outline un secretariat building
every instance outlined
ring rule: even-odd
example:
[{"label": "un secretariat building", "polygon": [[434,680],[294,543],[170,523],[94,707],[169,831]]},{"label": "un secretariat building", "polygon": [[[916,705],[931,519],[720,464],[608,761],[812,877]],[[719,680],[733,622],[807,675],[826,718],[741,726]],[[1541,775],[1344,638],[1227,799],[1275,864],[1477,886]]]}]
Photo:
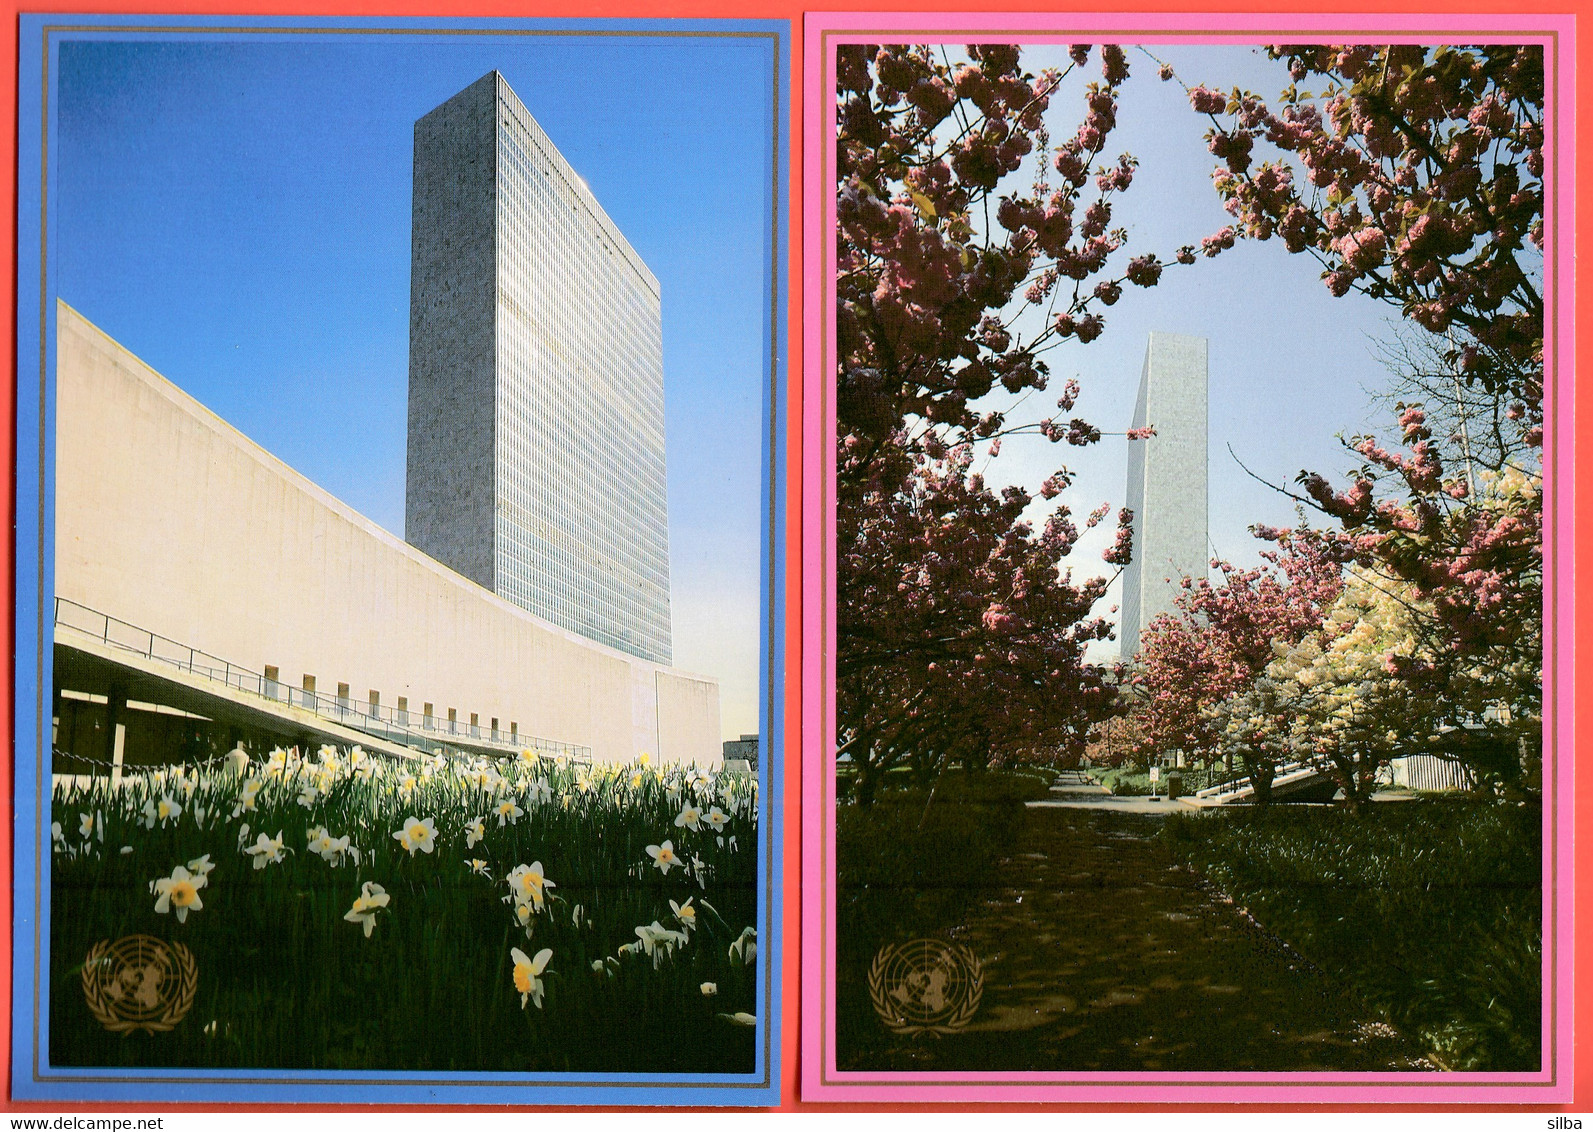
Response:
[{"label": "un secretariat building", "polygon": [[55,519],[57,725],[65,748],[116,766],[158,756],[140,712],[169,712],[227,734],[309,745],[331,741],[400,755],[412,749],[494,753],[533,747],[611,763],[649,753],[666,761],[716,762],[721,758],[718,681],[672,667],[659,283],[497,72],[488,73],[415,123],[405,538],[385,531],[248,439],[61,302],[56,309],[57,449]]},{"label": "un secretariat building", "polygon": [[663,665],[671,661],[661,322],[659,283],[496,70],[422,117],[415,130],[406,538],[411,544],[510,601],[572,632]]}]

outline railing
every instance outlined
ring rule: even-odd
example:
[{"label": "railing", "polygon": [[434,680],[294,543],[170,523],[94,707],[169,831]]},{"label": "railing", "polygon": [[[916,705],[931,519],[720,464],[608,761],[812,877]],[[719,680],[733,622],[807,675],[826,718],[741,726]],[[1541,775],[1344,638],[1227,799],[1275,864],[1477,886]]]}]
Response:
[{"label": "railing", "polygon": [[487,746],[514,753],[527,748],[589,762],[592,748],[528,735],[509,735],[489,728],[485,736],[480,725],[464,725],[422,714],[418,728],[410,721],[417,713],[351,700],[347,695],[327,696],[310,689],[297,688],[131,624],[65,598],[55,598],[54,623],[98,640],[103,644],[158,661],[241,692],[311,711],[318,717],[412,747],[429,750],[452,739],[465,739],[473,746]]},{"label": "railing", "polygon": [[[1236,795],[1252,787],[1250,775],[1242,774],[1217,785],[1195,792],[1196,797],[1212,799]],[[1311,759],[1300,759],[1278,765],[1274,770],[1273,783],[1276,784],[1284,778],[1306,771],[1321,773],[1323,769],[1319,760]]]}]

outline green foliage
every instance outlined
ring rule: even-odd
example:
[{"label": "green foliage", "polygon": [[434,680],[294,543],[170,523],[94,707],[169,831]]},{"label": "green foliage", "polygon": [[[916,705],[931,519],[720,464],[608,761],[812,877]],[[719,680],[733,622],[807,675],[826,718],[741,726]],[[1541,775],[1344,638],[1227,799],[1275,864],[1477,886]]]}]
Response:
[{"label": "green foliage", "polygon": [[[756,966],[730,948],[756,920],[757,803],[754,784],[744,777],[699,775],[694,768],[584,767],[540,761],[452,768],[426,759],[412,772],[386,764],[359,773],[335,752],[332,764],[275,765],[261,778],[207,771],[57,792],[53,812],[63,832],[51,859],[51,1057],[56,1065],[154,1065],[496,1071],[747,1072],[753,1067],[754,1031],[718,1016],[756,1011]],[[82,959],[93,943],[136,933],[182,942],[195,953],[200,981],[191,1014],[171,1033],[122,1035],[106,1033],[87,1011],[80,985]],[[207,853],[214,868],[185,920],[157,911],[151,883]],[[550,951],[541,1006],[521,1003],[510,950]],[[505,876],[539,861],[550,884],[523,928]],[[689,900],[697,913],[688,940],[643,950],[638,926],[683,927],[670,904]],[[369,935],[345,917],[367,881],[382,885],[390,897]],[[360,857],[334,864],[306,847],[316,827],[348,838]],[[435,819],[435,849],[410,853],[393,835],[410,817]],[[723,808],[723,829],[675,824],[686,805]],[[257,869],[244,848],[281,832],[282,858]],[[176,820],[145,826],[143,807],[167,796],[183,807]],[[683,863],[664,874],[647,851],[667,841]],[[83,813],[103,816],[103,833],[80,834]],[[468,847],[466,823],[483,817],[485,837]],[[498,824],[497,809],[507,801],[523,812]]]},{"label": "green foliage", "polygon": [[1428,799],[1419,802],[1373,806],[1361,816],[1340,809],[1287,807],[1200,816],[1172,814],[1162,836],[1175,855],[1200,870],[1269,929],[1290,940],[1306,957],[1349,984],[1394,1024],[1420,1039],[1452,1069],[1486,1071],[1538,1069],[1541,1002],[1541,809]]}]

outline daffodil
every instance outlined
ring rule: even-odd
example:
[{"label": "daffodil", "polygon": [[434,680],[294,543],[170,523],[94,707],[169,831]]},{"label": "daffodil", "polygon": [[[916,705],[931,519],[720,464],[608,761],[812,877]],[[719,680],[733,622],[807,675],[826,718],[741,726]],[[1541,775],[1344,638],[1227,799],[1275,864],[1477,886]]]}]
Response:
[{"label": "daffodil", "polygon": [[670,869],[681,865],[681,861],[676,854],[670,840],[664,840],[661,845],[650,845],[646,847],[646,851],[660,872],[667,875]]},{"label": "daffodil", "polygon": [[318,799],[320,792],[317,786],[313,783],[307,783],[302,789],[297,800],[300,805],[310,809]]},{"label": "daffodil", "polygon": [[514,963],[513,980],[515,988],[520,992],[523,1010],[529,1001],[541,1008],[544,989],[541,977],[552,955],[551,949],[545,948],[538,952],[534,958],[528,958],[519,948],[511,949],[511,957]]},{"label": "daffodil", "polygon": [[467,839],[467,849],[472,848],[486,837],[486,829],[483,818],[473,818],[464,827]]},{"label": "daffodil", "polygon": [[756,929],[748,925],[734,942],[730,945],[728,954],[731,961],[743,965],[750,965],[754,962],[756,955]]},{"label": "daffodil", "polygon": [[369,938],[373,932],[376,916],[379,911],[387,908],[390,898],[380,884],[368,881],[362,885],[361,894],[355,901],[350,911],[345,914],[345,920],[362,923],[365,937]]},{"label": "daffodil", "polygon": [[668,901],[679,925],[688,933],[696,927],[696,910],[692,905],[691,897],[683,904],[678,904],[673,900]]},{"label": "daffodil", "polygon": [[525,931],[527,939],[532,938],[534,929],[534,918],[535,911],[530,904],[520,903],[514,903],[513,910],[516,922]]},{"label": "daffodil", "polygon": [[79,818],[80,822],[79,827],[79,831],[81,839],[87,839],[92,835],[95,823],[93,814],[89,813],[80,813]]},{"label": "daffodil", "polygon": [[409,816],[401,830],[394,831],[392,835],[411,856],[418,850],[429,854],[433,852],[435,841],[434,818],[419,819]]},{"label": "daffodil", "polygon": [[542,910],[546,890],[558,886],[546,879],[541,862],[537,861],[529,865],[519,865],[505,877],[516,903],[529,904],[536,910]]},{"label": "daffodil", "polygon": [[199,877],[208,879],[208,876],[215,866],[210,860],[210,855],[207,853],[198,858],[188,861],[186,866],[189,871]]},{"label": "daffodil", "polygon": [[205,875],[193,875],[184,866],[176,866],[170,877],[159,878],[152,883],[152,889],[158,896],[154,910],[160,914],[165,914],[174,908],[178,922],[185,922],[189,910],[200,910],[204,907],[197,891],[206,883]]},{"label": "daffodil", "polygon": [[180,805],[168,795],[164,795],[158,802],[151,800],[145,803],[143,808],[144,822],[146,828],[153,829],[157,822],[163,826],[181,816],[182,809]]},{"label": "daffodil", "polygon": [[498,825],[500,829],[505,823],[514,824],[524,812],[515,802],[514,798],[508,798],[498,804],[495,810],[498,820]]},{"label": "daffodil", "polygon": [[533,804],[547,805],[552,799],[552,789],[544,778],[537,778],[529,783],[527,789],[527,799]]},{"label": "daffodil", "polygon": [[716,995],[718,992],[717,983],[706,981],[700,984],[700,990],[703,996],[708,997]]},{"label": "daffodil", "polygon": [[249,847],[244,851],[253,857],[253,867],[257,870],[264,869],[268,863],[281,863],[284,858],[284,843],[280,830],[274,839],[263,833],[259,834],[255,845]]},{"label": "daffodil", "polygon": [[733,1014],[721,1013],[717,1015],[718,1018],[736,1025],[751,1027],[756,1025],[757,1020],[754,1014],[743,1012],[737,1012]]},{"label": "daffodil", "polygon": [[698,832],[702,814],[694,805],[687,804],[676,817],[674,823],[677,828],[684,828]]},{"label": "daffodil", "polygon": [[66,848],[66,841],[64,832],[61,824],[58,820],[51,823],[51,835],[53,844],[57,850],[62,850]]},{"label": "daffodil", "polygon": [[712,806],[702,820],[707,824],[717,833],[721,833],[729,820],[729,816],[724,813],[717,804]]},{"label": "daffodil", "polygon": [[490,877],[490,870],[487,861],[480,859],[472,858],[466,862],[473,874]]}]

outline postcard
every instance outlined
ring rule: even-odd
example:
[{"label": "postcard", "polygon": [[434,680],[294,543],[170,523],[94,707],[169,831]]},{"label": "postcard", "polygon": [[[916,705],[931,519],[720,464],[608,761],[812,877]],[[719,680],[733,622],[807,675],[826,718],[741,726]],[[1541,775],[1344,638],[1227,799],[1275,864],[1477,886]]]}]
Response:
[{"label": "postcard", "polygon": [[34,1101],[755,1105],[779,1100],[786,208],[789,25],[782,21],[566,21],[26,14],[21,25],[13,1097]]},{"label": "postcard", "polygon": [[1574,449],[1571,329],[1572,21],[1561,16],[825,13],[805,22],[804,570],[802,1099],[825,1102],[1555,1103],[1571,1099],[1572,834],[1570,478]]}]

